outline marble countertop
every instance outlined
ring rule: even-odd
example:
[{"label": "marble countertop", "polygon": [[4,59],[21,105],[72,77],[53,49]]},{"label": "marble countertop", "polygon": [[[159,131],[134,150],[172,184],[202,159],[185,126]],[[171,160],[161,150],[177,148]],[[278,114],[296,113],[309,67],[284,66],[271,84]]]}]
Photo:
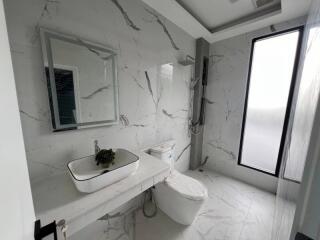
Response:
[{"label": "marble countertop", "polygon": [[86,226],[105,214],[119,207],[152,186],[161,181],[169,175],[170,171],[169,165],[161,161],[142,151],[131,151],[140,157],[139,169],[133,174],[122,180],[93,193],[87,194],[78,192],[73,183],[68,173],[57,175],[40,182],[33,185],[32,189],[35,211],[37,219],[40,219],[43,225],[51,222],[54,220],[58,221],[62,219],[66,220],[68,227],[68,232],[70,236],[75,232]]}]

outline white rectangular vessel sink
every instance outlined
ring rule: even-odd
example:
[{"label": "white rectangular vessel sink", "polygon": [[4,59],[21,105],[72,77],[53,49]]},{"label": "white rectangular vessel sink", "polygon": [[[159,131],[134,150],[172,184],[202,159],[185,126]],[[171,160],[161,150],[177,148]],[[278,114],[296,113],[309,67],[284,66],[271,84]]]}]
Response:
[{"label": "white rectangular vessel sink", "polygon": [[125,178],[136,171],[139,165],[139,157],[127,150],[123,149],[113,149],[115,155],[114,164],[107,168],[103,168],[97,165],[95,159],[95,155],[93,155],[72,161],[68,163],[68,169],[71,177],[76,187],[80,192],[89,193],[96,191],[122,179]]}]

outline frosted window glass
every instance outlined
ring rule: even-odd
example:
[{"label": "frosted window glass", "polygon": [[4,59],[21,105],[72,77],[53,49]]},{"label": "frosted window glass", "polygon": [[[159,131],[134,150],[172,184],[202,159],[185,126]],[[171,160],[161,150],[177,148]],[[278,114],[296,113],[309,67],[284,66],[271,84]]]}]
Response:
[{"label": "frosted window glass", "polygon": [[275,174],[284,122],[291,82],[299,35],[299,31],[292,32],[256,41],[254,45],[248,98],[246,115],[246,119],[243,137],[242,147],[241,164]]}]

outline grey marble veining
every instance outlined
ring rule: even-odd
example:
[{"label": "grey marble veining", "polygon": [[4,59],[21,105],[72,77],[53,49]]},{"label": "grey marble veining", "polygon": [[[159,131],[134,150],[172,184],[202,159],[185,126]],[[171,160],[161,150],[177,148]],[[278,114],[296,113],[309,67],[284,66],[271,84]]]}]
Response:
[{"label": "grey marble veining", "polygon": [[166,109],[162,109],[162,111],[163,115],[164,115],[169,118],[173,120],[174,119],[186,119],[186,117],[184,113],[188,113],[188,110],[184,109],[181,109],[176,111],[172,113],[169,113]]},{"label": "grey marble veining", "polygon": [[[248,181],[255,185],[256,174],[247,169],[244,169],[237,164],[240,144],[240,140],[247,82],[252,40],[257,37],[272,33],[269,27],[211,44],[210,49],[208,83],[206,91],[206,115],[204,132],[203,159],[208,156],[207,167],[222,173],[238,178],[244,177],[243,181]],[[299,18],[286,22],[277,24],[273,26],[276,30],[282,30],[301,25],[305,22],[305,18]],[[262,174],[260,174],[261,182],[258,186],[269,190],[276,191],[276,180]]]},{"label": "grey marble veining", "polygon": [[231,159],[229,160],[234,160],[235,162],[236,158],[236,154],[220,145],[219,145],[220,143],[216,141],[211,141],[213,142],[208,142],[207,144],[212,147],[216,149],[221,151],[230,156]]},{"label": "grey marble veining", "polygon": [[106,61],[112,56],[114,55],[111,54],[110,56],[110,53],[102,52],[98,52],[100,51],[96,50],[93,48],[88,44],[82,40],[78,38],[77,40],[79,44],[85,47],[89,51],[92,53],[93,53],[101,59],[101,60]]},{"label": "grey marble veining", "polygon": [[69,238],[71,240],[101,240],[105,239],[112,240],[134,240],[135,230],[135,210],[130,209],[124,212],[119,212],[112,215],[108,214],[99,219],[95,222],[76,233]]},{"label": "grey marble veining", "polygon": [[174,118],[173,114],[168,113],[165,109],[162,109],[163,114],[172,119]]},{"label": "grey marble veining", "polygon": [[145,90],[143,86],[141,85],[136,77],[132,76],[132,77],[134,81],[140,89]]},{"label": "grey marble veining", "polygon": [[210,62],[208,63],[210,63],[209,67],[211,68],[213,66],[223,60],[224,56],[223,54],[212,54],[209,56]]},{"label": "grey marble veining", "polygon": [[191,143],[190,143],[186,146],[185,146],[175,159],[176,162],[179,161],[179,160],[184,153],[191,145]]},{"label": "grey marble veining", "polygon": [[[180,156],[176,164],[177,169],[183,171],[187,170],[189,165],[189,148],[184,148],[191,142],[188,133],[188,113],[190,109],[190,91],[189,84],[192,74],[191,67],[182,67],[177,62],[178,48],[180,53],[195,56],[195,40],[169,21],[163,20],[161,15],[152,15],[146,11],[146,7],[140,0],[70,0],[66,1],[44,0],[5,0],[6,14],[20,110],[28,164],[29,172],[33,187],[37,184],[67,171],[66,165],[69,161],[93,154],[93,141],[98,140],[101,147],[112,148],[142,149],[169,139],[176,139],[176,149],[175,156]],[[120,124],[115,126],[85,129],[74,131],[52,133],[46,80],[43,65],[38,30],[39,26],[63,32],[109,46],[117,52]],[[83,232],[84,239],[133,239],[132,214],[111,219],[96,222]],[[92,98],[106,90],[97,87],[88,92],[85,98]],[[166,111],[173,119],[163,114],[162,109]],[[102,58],[106,57],[97,52],[92,52]],[[148,72],[148,80],[145,73]],[[96,231],[95,236],[91,233]]]},{"label": "grey marble veining", "polygon": [[31,115],[31,114],[26,112],[22,110],[20,110],[20,113],[29,118],[36,121],[45,121],[35,116]]},{"label": "grey marble veining", "polygon": [[254,187],[224,176],[211,171],[205,170],[204,172],[192,171],[188,171],[186,174],[195,178],[202,182],[208,189],[209,198],[205,203],[194,223],[190,226],[183,226],[171,220],[170,218],[160,211],[158,215],[154,218],[150,219],[145,218],[140,211],[137,215],[136,224],[136,239],[143,240],[164,240],[242,240],[271,240],[272,226],[274,217],[275,205],[275,195],[261,190]]},{"label": "grey marble veining", "polygon": [[137,127],[147,127],[149,125],[145,124],[132,124],[132,126]]},{"label": "grey marble veining", "polygon": [[147,71],[145,71],[145,75],[146,79],[149,92],[156,107],[157,109],[157,102],[154,98],[153,89],[152,91],[151,83],[149,75]]},{"label": "grey marble veining", "polygon": [[105,90],[111,89],[110,88],[111,85],[109,83],[109,85],[99,88],[88,95],[86,96],[80,97],[83,99],[90,99],[96,95],[97,94]]},{"label": "grey marble veining", "polygon": [[118,0],[109,0],[114,3],[117,8],[118,8],[122,15],[124,19],[128,26],[137,31],[140,31],[141,29],[135,25],[128,15],[128,14],[124,9],[122,5],[120,4]]},{"label": "grey marble veining", "polygon": [[172,46],[175,50],[180,50],[180,49],[177,45],[173,39],[173,38],[169,32],[168,28],[166,26],[162,20],[161,20],[159,16],[152,11],[146,8],[145,9],[146,11],[155,18],[157,23],[161,26],[164,32],[167,36],[170,41],[170,42]]},{"label": "grey marble veining", "polygon": [[[123,12],[115,5],[115,1],[98,1],[81,0],[59,1],[32,1],[6,0],[5,5],[8,10],[6,13],[17,88],[30,177],[34,185],[54,176],[65,172],[67,162],[93,153],[93,142],[96,138],[102,147],[120,147],[131,149],[144,148],[171,138],[176,139],[176,156],[183,152],[176,163],[176,167],[181,170],[187,170],[189,163],[189,150],[184,148],[191,142],[187,132],[190,90],[188,84],[191,78],[191,67],[182,67],[177,64],[176,51],[168,41],[168,36],[159,28],[159,24],[154,16],[152,22],[144,22],[150,16],[141,2],[136,0],[126,0],[116,1],[120,4]],[[46,82],[42,64],[41,50],[38,33],[38,26],[43,26],[108,45],[117,51],[118,67],[120,118],[120,124],[116,126],[89,129],[60,133],[52,133]],[[134,233],[133,215],[129,214],[107,220],[97,221],[84,230],[81,234],[86,239],[133,239]],[[179,46],[180,51],[194,56],[194,39],[166,20],[163,30],[168,28]],[[94,89],[83,97],[93,97],[103,89]],[[173,120],[163,114],[162,109],[175,116]],[[145,71],[148,71],[149,83],[146,79]],[[134,26],[142,30],[137,32]],[[128,19],[122,14],[126,12]]]},{"label": "grey marble veining", "polygon": [[[133,149],[144,148],[171,138],[176,140],[176,156],[180,153],[190,141],[188,134],[188,118],[190,90],[188,84],[191,78],[191,67],[182,67],[177,62],[177,52],[168,41],[168,36],[161,30],[155,16],[151,16],[143,3],[137,0],[106,1],[102,0],[95,1],[83,0],[57,1],[52,0],[42,1],[33,1],[5,0],[7,19],[18,97],[31,181],[35,183],[66,170],[66,163],[70,160],[89,155],[93,153],[93,142],[96,138],[102,146],[109,147]],[[38,26],[41,26],[70,34],[109,46],[117,51],[120,116],[119,126],[85,129],[60,133],[52,133],[47,88],[41,54],[41,47],[38,38]],[[179,46],[180,52],[194,56],[194,39],[170,22],[164,21],[159,14],[158,18],[162,21]],[[189,164],[189,153],[188,148],[176,164],[178,169],[183,171],[187,169]],[[132,22],[142,31],[132,31],[116,3],[117,2]],[[104,91],[106,86],[101,85],[102,89],[94,88],[82,97],[87,98],[92,98]],[[161,109],[165,109],[168,114],[173,114],[173,119],[165,115]],[[152,18],[152,22],[144,22],[147,18]],[[148,72],[148,80],[144,73]]]},{"label": "grey marble veining", "polygon": [[47,18],[51,18],[53,16],[53,12],[54,10],[57,11],[57,7],[59,6],[60,2],[59,0],[45,0],[44,3],[43,7],[40,13],[37,21],[32,32],[31,33],[31,43],[35,43],[38,40],[39,36],[39,28],[43,20]]}]

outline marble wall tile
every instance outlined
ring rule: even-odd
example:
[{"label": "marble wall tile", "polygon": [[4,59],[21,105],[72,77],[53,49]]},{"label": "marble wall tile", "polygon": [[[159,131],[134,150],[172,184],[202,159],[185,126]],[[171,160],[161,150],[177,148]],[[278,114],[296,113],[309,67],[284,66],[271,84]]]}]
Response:
[{"label": "marble wall tile", "polygon": [[[176,149],[177,162],[176,167],[182,171],[188,170],[189,160],[189,148],[185,149],[190,142],[188,134],[188,116],[190,91],[187,85],[191,78],[191,67],[180,66],[177,62],[180,56],[187,54],[194,56],[195,52],[195,40],[183,31],[161,16],[147,8],[140,0],[76,0],[66,1],[32,0],[23,1],[15,0],[7,0],[5,4],[12,55],[17,87],[19,104],[24,135],[31,181],[36,182],[50,176],[66,170],[66,162],[93,153],[93,142],[96,138],[102,147],[122,147],[130,149],[144,148],[171,138],[177,140]],[[56,133],[51,133],[51,122],[38,28],[41,26],[104,44],[117,50],[118,56],[119,102],[120,108],[121,120],[119,125]]]},{"label": "marble wall tile", "polygon": [[[271,33],[272,30],[282,30],[301,25],[305,22],[305,16],[291,21],[278,24],[271,27],[265,28],[211,44],[210,49],[210,63],[208,83],[206,94],[207,101],[206,112],[206,118],[204,134],[203,157],[209,156],[207,166],[212,169],[248,182],[254,184],[267,190],[275,192],[277,184],[276,179],[271,178],[262,174],[251,171],[250,169],[242,169],[237,165],[243,114],[251,48],[251,43],[253,38]],[[255,180],[258,176],[261,180],[258,184]]]},{"label": "marble wall tile", "polygon": [[101,240],[105,239],[116,240],[131,240],[135,239],[135,219],[136,209],[129,209],[124,212],[120,211],[113,214],[107,214],[99,219],[95,222],[87,226],[81,230],[74,234],[68,239],[72,240]]},{"label": "marble wall tile", "polygon": [[[195,40],[179,28],[156,13],[152,11],[139,0],[70,0],[66,1],[36,0],[5,0],[5,5],[19,104],[30,177],[33,184],[65,171],[67,162],[94,153],[93,141],[98,139],[100,147],[120,147],[130,149],[145,148],[172,138],[176,140],[176,168],[181,171],[187,170],[189,165],[189,151],[190,137],[188,133],[188,119],[190,107],[190,93],[189,84],[192,72],[191,66],[185,67],[179,65],[178,61],[180,57],[187,54],[195,56]],[[119,125],[55,133],[51,132],[51,120],[45,75],[43,67],[39,31],[39,26],[66,33],[106,45],[116,50],[118,57],[119,104],[121,117]],[[98,220],[70,239],[133,239],[134,224],[132,212],[106,220]]]}]

